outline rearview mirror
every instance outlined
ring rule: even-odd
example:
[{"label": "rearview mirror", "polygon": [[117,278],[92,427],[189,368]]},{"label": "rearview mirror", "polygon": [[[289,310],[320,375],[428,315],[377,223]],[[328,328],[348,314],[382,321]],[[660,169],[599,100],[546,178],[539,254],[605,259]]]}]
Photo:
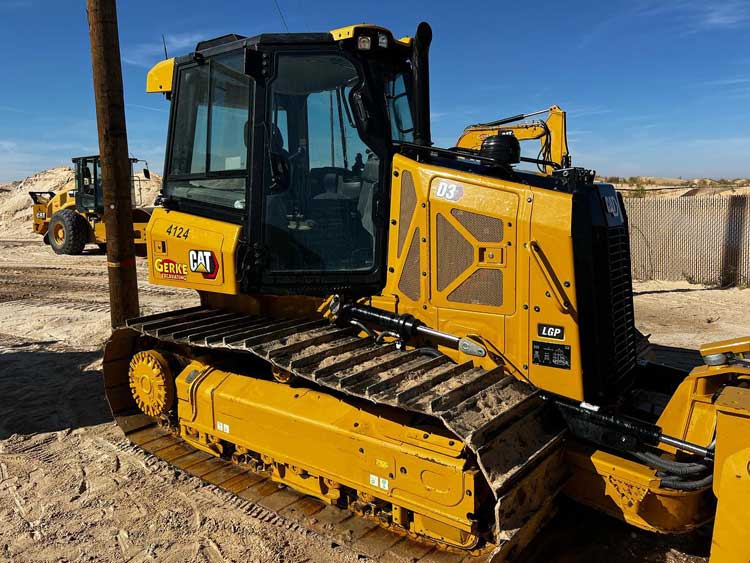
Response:
[{"label": "rearview mirror", "polygon": [[150,180],[151,178],[150,172],[148,168],[143,168],[143,175],[145,179]]}]

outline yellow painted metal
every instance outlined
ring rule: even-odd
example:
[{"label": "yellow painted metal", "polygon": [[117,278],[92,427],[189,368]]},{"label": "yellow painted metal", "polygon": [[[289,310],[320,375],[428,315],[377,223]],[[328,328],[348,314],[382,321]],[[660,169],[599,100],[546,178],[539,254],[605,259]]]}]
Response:
[{"label": "yellow painted metal", "polygon": [[[492,353],[484,359],[471,358],[451,349],[443,349],[445,353],[460,361],[471,359],[487,368],[502,363],[517,376],[545,389],[576,399],[583,399],[582,373],[576,307],[571,230],[572,195],[539,189],[502,180],[420,163],[397,154],[394,158],[388,245],[388,273],[384,290],[371,300],[375,306],[413,315],[432,327],[460,336],[477,335]],[[565,344],[571,345],[571,369],[565,370],[533,364],[532,342],[537,336],[538,322],[565,327]],[[473,273],[482,270],[500,270],[503,279],[501,303],[451,301],[450,293]],[[438,286],[438,266],[459,259],[436,236],[437,222],[443,222],[459,233],[468,246],[467,268],[446,287]],[[480,241],[458,219],[454,212],[475,214],[502,221],[502,240]],[[413,299],[404,292],[402,280],[408,269],[418,267],[419,298]],[[402,192],[413,189],[414,193],[414,212],[406,214],[402,224]],[[546,258],[546,271],[531,254],[532,245]],[[409,249],[414,239],[419,250],[418,262],[410,262]],[[439,195],[446,187],[455,187],[453,200]],[[570,305],[564,311],[558,305],[558,298]]]},{"label": "yellow painted metal", "polygon": [[75,209],[75,194],[76,186],[75,181],[71,181],[64,186],[56,193],[50,197],[42,196],[37,200],[40,202],[33,205],[33,225],[32,223],[33,232],[40,235],[46,235],[48,231],[50,221],[53,214],[63,209],[71,208]]},{"label": "yellow painted metal", "polygon": [[750,356],[750,337],[742,337],[738,338],[708,343],[700,347],[700,352],[703,357],[719,354],[730,354],[742,357]]},{"label": "yellow painted metal", "polygon": [[[94,235],[97,243],[106,244],[106,229],[104,221],[96,221],[93,226],[94,230]],[[145,228],[141,232],[143,233],[142,237],[145,239]],[[145,243],[145,240],[140,240],[138,243]],[[137,224],[134,224],[134,229],[137,229]],[[145,227],[144,223],[143,227]]]},{"label": "yellow painted metal", "polygon": [[396,41],[404,45],[410,45],[412,41],[412,37],[404,37],[397,40],[394,39],[391,31],[384,27],[372,24],[363,23],[334,29],[329,31],[334,40],[344,40],[354,38],[358,29],[370,29],[385,32],[391,41]]},{"label": "yellow painted metal", "polygon": [[57,224],[53,229],[51,235],[51,239],[55,241],[55,242],[59,244],[63,244],[66,238],[65,234],[65,230],[62,224]]},{"label": "yellow painted metal", "polygon": [[406,413],[385,411],[374,407],[358,407],[320,391],[222,371],[193,360],[176,378],[179,426],[182,437],[195,447],[214,455],[227,451],[226,443],[236,445],[237,460],[256,464],[258,468],[273,471],[273,479],[330,503],[337,502],[345,492],[375,504],[386,503],[384,515],[393,513],[393,507],[407,511],[406,529],[457,547],[471,548],[476,542],[477,522],[468,515],[477,513],[477,503],[482,500],[475,486],[476,470],[468,469],[462,442],[438,427],[415,427]]},{"label": "yellow painted metal", "polygon": [[138,406],[145,414],[155,417],[165,414],[172,408],[175,399],[174,380],[168,363],[162,354],[153,350],[139,352],[131,359],[129,367],[129,383],[132,394]]},{"label": "yellow painted metal", "polygon": [[747,529],[750,522],[750,424],[750,389],[735,387],[726,387],[715,402],[718,414],[716,453],[714,479],[714,491],[718,499],[712,542],[710,563],[736,563],[750,561],[750,544],[747,540]]},{"label": "yellow painted metal", "polygon": [[[750,368],[738,363],[719,366],[697,366],[678,386],[657,421],[664,434],[707,448],[716,436],[716,450],[713,491],[710,486],[694,491],[680,491],[663,488],[653,469],[622,457],[571,443],[566,454],[574,474],[566,488],[566,493],[580,502],[592,506],[646,530],[673,533],[688,531],[712,519],[715,503],[714,494],[721,500],[723,494],[725,527],[718,529],[720,549],[735,553],[731,538],[733,534],[731,521],[748,513],[745,507],[750,506],[750,442],[750,390],[735,386],[739,383],[750,381]],[[704,345],[700,350],[706,355],[731,352],[740,355],[748,352],[748,337]],[[662,444],[659,448],[669,455],[678,453],[674,447]],[[720,561],[741,561],[729,558]]]},{"label": "yellow painted metal", "polygon": [[[716,425],[716,406],[714,402],[715,395],[736,376],[750,377],[750,368],[741,365],[707,366],[695,367],[678,387],[658,420],[658,424],[665,434],[705,447],[709,445],[713,438]],[[668,446],[662,446],[665,451],[674,453],[675,449]]]},{"label": "yellow painted metal", "polygon": [[[134,219],[138,216],[140,220],[134,220],[133,224],[133,240],[136,246],[141,248],[145,246],[147,241],[146,232],[148,224],[148,220],[143,221],[148,215],[145,211],[137,212],[134,209]],[[106,232],[106,227],[102,217],[95,215],[87,217],[87,219],[92,228],[92,239],[89,241],[99,244],[106,244],[107,237]]]},{"label": "yellow painted metal", "polygon": [[680,491],[662,488],[655,470],[633,461],[600,450],[571,443],[565,453],[572,475],[564,490],[565,494],[579,502],[597,509],[644,530],[663,533],[684,533],[703,525],[713,517],[714,499],[710,488],[694,491]]},{"label": "yellow painted metal", "polygon": [[32,215],[33,219],[32,226],[32,231],[35,233],[43,236],[47,234],[49,225],[49,219],[47,215],[47,211],[48,205],[45,203],[40,201],[39,203],[35,203],[32,208]]},{"label": "yellow painted metal", "polygon": [[174,58],[170,58],[159,62],[152,67],[147,74],[146,89],[146,93],[166,93],[171,92],[174,70]]},{"label": "yellow painted metal", "polygon": [[[489,136],[496,135],[506,132],[512,132],[519,141],[532,140],[539,140],[543,146],[547,141],[546,137],[549,132],[550,153],[552,161],[562,166],[565,158],[569,156],[567,141],[566,120],[566,112],[554,104],[549,108],[547,117],[545,121],[546,127],[533,122],[524,122],[516,124],[509,124],[496,127],[490,127],[482,125],[478,125],[467,127],[458,139],[456,146],[471,149],[480,149],[482,142]],[[550,166],[545,166],[545,172],[550,175],[554,169]]]},{"label": "yellow painted metal", "polygon": [[226,294],[238,294],[235,260],[236,249],[241,227],[237,225],[156,207],[147,227],[149,282],[156,284],[187,288]]}]

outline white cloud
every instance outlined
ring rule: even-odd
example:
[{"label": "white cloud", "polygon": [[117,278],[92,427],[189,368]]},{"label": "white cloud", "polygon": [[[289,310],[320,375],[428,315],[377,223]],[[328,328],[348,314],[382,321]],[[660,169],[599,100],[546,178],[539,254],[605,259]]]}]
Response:
[{"label": "white cloud", "polygon": [[4,10],[21,9],[28,8],[32,6],[31,0],[2,0],[0,3],[0,10]]},{"label": "white cloud", "polygon": [[707,81],[703,83],[703,85],[714,86],[730,86],[737,85],[746,84],[750,83],[750,77],[740,77],[736,78],[732,78],[713,80]]},{"label": "white cloud", "polygon": [[138,104],[129,104],[125,103],[126,108],[133,108],[152,111],[164,113],[168,113],[168,110],[149,106],[146,106]]},{"label": "white cloud", "polygon": [[94,134],[94,144],[67,142],[51,142],[17,139],[0,139],[0,182],[19,180],[32,174],[55,166],[68,165],[72,157],[84,154],[94,154],[99,151]]},{"label": "white cloud", "polygon": [[636,14],[647,16],[663,16],[672,18],[681,28],[684,33],[695,33],[704,31],[723,30],[743,27],[750,23],[750,3],[744,0],[642,0]]},{"label": "white cloud", "polygon": [[624,4],[623,8],[618,11],[612,9],[612,15],[602,19],[579,35],[577,45],[579,49],[589,47],[594,40],[606,40],[606,34],[614,30],[619,31],[646,23],[660,23],[660,33],[675,32],[680,35],[691,35],[696,33],[740,29],[750,25],[750,1],[746,0],[633,0]]},{"label": "white cloud", "polygon": [[29,114],[34,113],[23,109],[7,106],[0,106],[0,112],[6,112],[24,114]]},{"label": "white cloud", "polygon": [[603,115],[613,113],[613,109],[604,107],[596,106],[591,107],[583,107],[575,108],[567,110],[567,116],[575,118],[587,117]]}]

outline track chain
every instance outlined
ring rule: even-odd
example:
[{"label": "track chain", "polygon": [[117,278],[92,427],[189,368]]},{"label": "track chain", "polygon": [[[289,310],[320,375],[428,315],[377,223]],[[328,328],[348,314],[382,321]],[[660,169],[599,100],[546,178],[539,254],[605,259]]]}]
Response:
[{"label": "track chain", "polygon": [[555,496],[564,478],[560,456],[563,427],[550,419],[548,409],[532,387],[510,376],[500,367],[489,370],[475,367],[471,361],[455,364],[446,356],[430,357],[415,351],[398,350],[393,343],[377,343],[371,338],[361,338],[354,327],[338,327],[323,319],[274,319],[207,308],[198,306],[134,319],[127,322],[127,327],[141,334],[164,341],[204,349],[222,349],[251,354],[268,362],[275,368],[339,393],[440,419],[474,454],[496,500],[496,536],[501,543],[511,542],[514,536],[542,507],[543,501]]}]

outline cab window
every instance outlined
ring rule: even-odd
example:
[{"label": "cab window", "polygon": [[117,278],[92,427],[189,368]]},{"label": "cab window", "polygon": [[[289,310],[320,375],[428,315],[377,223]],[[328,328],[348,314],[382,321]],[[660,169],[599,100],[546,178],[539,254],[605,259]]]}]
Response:
[{"label": "cab window", "polygon": [[276,78],[271,82],[272,116],[276,116],[268,138],[270,169],[265,184],[264,232],[272,270],[290,271],[301,270],[323,272],[370,270],[374,265],[373,203],[378,187],[380,160],[360,136],[352,108],[352,99],[362,80],[355,65],[341,53],[323,53],[299,55],[281,53],[277,58]]},{"label": "cab window", "polygon": [[392,139],[397,142],[414,142],[414,127],[409,95],[407,90],[405,74],[402,71],[386,81],[386,97],[390,121]]},{"label": "cab window", "polygon": [[243,53],[239,51],[214,57],[199,65],[187,67],[180,72],[168,174],[164,192],[167,197],[178,201],[188,201],[193,204],[206,204],[234,209],[243,209],[245,205],[249,122],[250,116],[251,80],[243,71]]}]

